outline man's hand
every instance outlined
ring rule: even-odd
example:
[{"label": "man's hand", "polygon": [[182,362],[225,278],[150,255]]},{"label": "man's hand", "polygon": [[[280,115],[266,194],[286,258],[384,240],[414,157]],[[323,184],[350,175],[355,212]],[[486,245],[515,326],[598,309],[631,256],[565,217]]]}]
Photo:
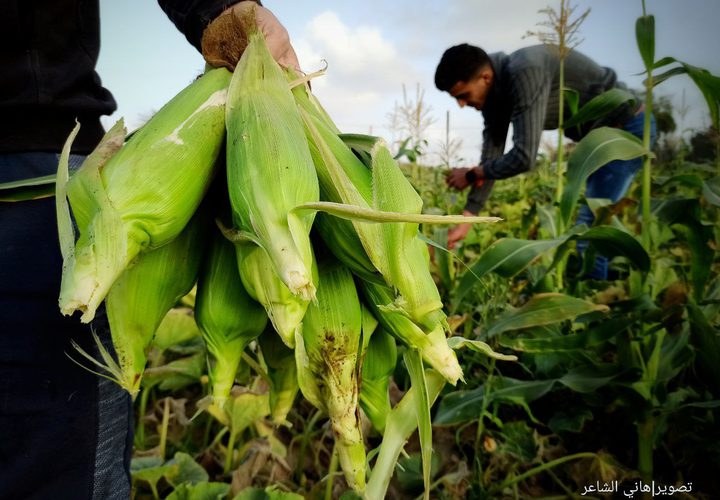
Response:
[{"label": "man's hand", "polygon": [[459,167],[461,168],[452,168],[448,174],[446,178],[446,183],[448,187],[453,188],[458,190],[462,190],[466,188],[469,184],[467,180],[466,175],[470,168]]},{"label": "man's hand", "polygon": [[468,174],[472,169],[477,179],[482,179],[484,174],[482,166],[476,166],[478,167],[464,168],[452,168],[446,178],[446,183],[448,187],[460,190],[467,188],[470,184],[468,180]]},{"label": "man's hand", "polygon": [[228,8],[209,24],[205,30],[201,42],[203,56],[210,65],[217,67],[225,67],[233,71],[247,44],[247,34],[243,23],[251,14],[252,9],[255,9],[255,17],[258,28],[262,31],[271,54],[280,65],[300,70],[299,63],[295,52],[291,44],[287,30],[269,10],[252,1],[241,1]]},{"label": "man's hand", "polygon": [[[457,243],[463,240],[467,235],[472,225],[468,223],[466,224],[460,224],[454,227],[448,231],[448,249],[453,249]],[[464,216],[472,216],[477,215],[465,210],[463,213]]]}]

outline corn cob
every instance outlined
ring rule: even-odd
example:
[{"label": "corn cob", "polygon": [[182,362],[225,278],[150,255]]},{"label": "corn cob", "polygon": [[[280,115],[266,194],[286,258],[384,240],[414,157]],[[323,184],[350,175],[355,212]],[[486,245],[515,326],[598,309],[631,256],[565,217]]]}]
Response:
[{"label": "corn cob", "polygon": [[[250,296],[264,307],[273,326],[285,344],[290,348],[295,348],[295,331],[301,323],[310,301],[293,294],[275,273],[269,255],[259,246],[240,243],[236,245],[236,252],[241,280]],[[311,270],[313,282],[317,281],[315,265],[313,261]]]},{"label": "corn cob", "polygon": [[[413,320],[427,331],[436,330],[438,323],[447,329],[446,317],[442,309],[442,301],[429,268],[429,255],[426,244],[418,238],[419,228],[417,223],[408,222],[404,224],[386,224],[383,229],[384,241],[387,246],[384,257],[388,266],[379,268],[391,286],[395,287],[404,301],[400,306],[407,312]],[[372,170],[372,181],[375,206],[380,210],[419,213],[422,209],[422,200],[398,167],[384,141],[370,136],[352,135],[343,135],[343,141],[354,146],[355,151],[360,151],[372,162],[368,165]]]},{"label": "corn cob", "polygon": [[320,212],[316,216],[313,226],[314,231],[320,236],[323,245],[327,247],[353,274],[367,281],[385,284],[385,280],[372,263],[366,253],[351,221],[342,219],[328,214]]},{"label": "corn cob", "polygon": [[283,71],[273,59],[267,47],[262,33],[256,32],[249,34],[249,43],[238,64],[230,85],[227,112],[227,172],[230,198],[234,214],[234,222],[248,239],[263,249],[269,257],[273,270],[292,293],[307,301],[315,297],[315,286],[312,281],[312,251],[308,234],[315,215],[310,212],[300,215],[290,211],[299,204],[319,200],[319,187],[299,114]]},{"label": "corn cob", "polygon": [[359,391],[357,367],[361,338],[362,310],[350,272],[335,260],[326,259],[319,263],[319,284],[316,304],[310,304],[302,325],[298,330],[295,351],[298,370],[298,382],[305,398],[315,406],[328,414],[335,437],[335,443],[340,464],[349,485],[357,492],[364,490],[366,463],[365,450],[358,413],[358,395]]},{"label": "corn cob", "polygon": [[[122,146],[126,132],[120,121],[66,184],[68,163],[62,161],[58,173],[57,191],[59,207],[58,214],[64,257],[63,275],[59,303],[62,313],[67,315],[77,310],[83,311],[82,322],[89,322],[93,317],[96,309],[115,280],[139,253],[149,249],[158,248],[175,238],[186,225],[200,203],[214,173],[214,165],[224,139],[224,109],[230,74],[226,69],[216,69],[208,72],[174,97]],[[74,240],[65,199],[66,192],[81,235],[73,247],[68,242]]]},{"label": "corn cob", "polygon": [[383,327],[394,336],[409,346],[417,348],[426,362],[445,377],[447,381],[454,385],[462,378],[462,371],[454,351],[448,344],[444,330],[440,324],[433,331],[425,332],[402,311],[392,305],[393,293],[391,289],[386,286],[359,280],[358,284],[364,297],[364,301]]},{"label": "corn cob", "polygon": [[179,236],[161,248],[149,251],[139,256],[135,265],[121,274],[109,291],[106,301],[106,308],[113,346],[118,359],[117,364],[103,351],[102,345],[98,344],[105,366],[79,349],[82,354],[109,373],[110,377],[134,397],[138,393],[147,358],[147,353],[154,334],[166,314],[193,286],[197,278],[204,248],[203,244],[207,219],[206,214],[201,208]]},{"label": "corn cob", "polygon": [[385,420],[391,409],[389,397],[389,386],[391,378],[397,363],[397,347],[394,338],[383,329],[379,328],[372,335],[362,361],[362,381],[360,393],[360,405],[375,429],[382,434],[385,428]]},{"label": "corn cob", "polygon": [[266,365],[270,382],[269,401],[272,420],[276,424],[287,424],[287,416],[291,409],[299,388],[297,380],[297,369],[294,360],[294,352],[286,346],[275,332],[267,329],[258,339],[263,359]]},{"label": "corn cob", "polygon": [[221,235],[219,231],[214,231],[214,235],[199,278],[196,298],[195,317],[204,339],[208,353],[209,376],[212,388],[213,402],[222,408],[228,399],[243,352],[247,344],[262,333],[267,322],[267,316],[261,305],[251,299],[241,283],[234,246]]}]

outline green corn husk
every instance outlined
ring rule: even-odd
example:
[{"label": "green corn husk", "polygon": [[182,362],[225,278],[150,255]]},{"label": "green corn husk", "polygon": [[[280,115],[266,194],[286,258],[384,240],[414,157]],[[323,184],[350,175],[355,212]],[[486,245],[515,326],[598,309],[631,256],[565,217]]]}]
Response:
[{"label": "green corn husk", "polygon": [[[427,331],[431,331],[437,328],[438,323],[447,329],[446,315],[442,310],[442,301],[430,271],[429,262],[429,254],[426,243],[419,239],[419,227],[417,223],[387,225],[384,231],[388,251],[384,254],[391,257],[387,272],[380,268],[389,283],[396,288],[404,302],[401,307],[409,313],[413,320]],[[422,209],[422,200],[397,165],[384,141],[372,136],[354,135],[345,134],[340,138],[369,162],[365,165],[372,170],[375,201],[378,209],[390,211],[407,211],[411,213],[420,213]],[[398,190],[392,189],[393,185],[400,186]],[[412,276],[412,280],[408,280],[406,276]]]},{"label": "green corn husk", "polygon": [[[447,345],[445,334],[447,323],[438,291],[429,269],[427,247],[418,237],[418,223],[369,224],[357,221],[349,222],[322,214],[317,219],[316,228],[327,246],[344,264],[365,281],[376,285],[380,293],[373,305],[382,305],[386,323],[394,325],[388,330],[406,343],[419,349],[427,362],[445,376],[454,386],[463,374],[454,352]],[[306,124],[312,118],[308,131],[316,126],[310,150],[314,154],[324,197],[359,205],[365,203],[365,197],[373,197],[387,190],[375,188],[379,184],[403,184],[397,179],[374,178],[374,170],[366,167],[344,143],[327,128],[321,133],[323,126],[322,120],[306,114]],[[393,168],[404,178],[387,151],[375,143],[375,157],[379,159],[378,175],[384,171],[391,172]],[[390,287],[385,287],[377,269],[388,282],[401,292],[399,298]],[[377,201],[376,208],[399,208],[385,206],[384,202]],[[415,303],[410,303],[403,294],[403,290]],[[363,136],[353,136],[356,141],[365,140]],[[373,158],[372,154],[365,152],[368,158]],[[377,250],[384,245],[385,251]],[[326,149],[325,154],[321,154],[321,149]],[[369,194],[374,188],[377,193]]]},{"label": "green corn husk", "polygon": [[287,416],[292,408],[296,396],[299,389],[297,378],[297,369],[294,359],[294,352],[283,343],[277,333],[268,328],[258,339],[259,346],[267,369],[270,382],[269,401],[272,420],[275,424],[288,425]]},{"label": "green corn husk", "polygon": [[201,208],[178,237],[162,247],[142,254],[134,265],[121,274],[107,295],[106,308],[113,346],[118,359],[117,363],[105,352],[102,344],[97,343],[105,364],[94,360],[79,348],[80,353],[109,373],[109,377],[135,397],[139,390],[147,359],[147,354],[155,332],[170,309],[191,290],[196,281],[203,255],[207,221],[206,212]]},{"label": "green corn husk", "polygon": [[422,356],[423,360],[444,376],[447,381],[454,385],[463,378],[463,373],[454,351],[448,344],[444,329],[439,325],[433,330],[427,333],[416,324],[402,310],[398,310],[392,303],[393,299],[393,292],[389,287],[359,280],[358,284],[363,294],[366,304],[385,330],[409,346],[418,349]]},{"label": "green corn husk", "polygon": [[360,348],[362,321],[362,310],[352,277],[349,271],[336,261],[328,259],[319,263],[319,284],[316,303],[310,304],[302,325],[298,330],[295,351],[298,370],[298,382],[305,398],[315,406],[328,414],[334,434],[339,461],[347,482],[353,490],[361,492],[365,485],[366,460],[364,443],[361,431],[358,408],[359,383],[358,378],[358,352]]},{"label": "green corn husk", "polygon": [[[301,323],[308,307],[310,301],[292,293],[275,273],[268,254],[261,247],[241,243],[236,245],[236,252],[241,279],[250,296],[264,307],[269,318],[274,328],[285,344],[291,349],[295,347],[295,331]],[[313,278],[313,283],[317,282],[317,270],[313,260],[311,271]]]},{"label": "green corn husk", "polygon": [[389,384],[397,363],[397,348],[394,337],[380,327],[370,337],[367,349],[363,358],[362,369],[362,381],[360,393],[360,405],[375,429],[382,434],[385,428],[385,420],[391,409],[389,394]]},{"label": "green corn husk", "polygon": [[198,282],[195,311],[195,317],[207,347],[208,355],[209,377],[211,382],[213,402],[222,408],[228,399],[245,347],[262,333],[267,323],[267,316],[263,308],[249,296],[242,284],[239,273],[235,249],[232,243],[226,240],[219,231],[214,231],[208,254],[205,259]]},{"label": "green corn husk", "polygon": [[[61,235],[64,263],[59,305],[62,313],[68,315],[78,310],[83,311],[82,322],[89,322],[115,280],[140,252],[160,247],[175,238],[186,225],[198,207],[215,172],[214,165],[224,140],[225,120],[225,104],[230,75],[226,69],[211,70],[191,84],[170,101],[123,145],[126,133],[121,120],[112,128],[78,171],[67,181],[67,154],[61,157],[56,186],[59,231]],[[79,239],[74,243],[72,225],[65,197],[66,193],[79,230]],[[63,152],[69,153],[69,145],[77,132],[77,126]]]},{"label": "green corn husk", "polygon": [[[310,99],[305,87],[296,87],[293,92],[303,117],[310,147],[320,183],[323,199],[381,211],[411,214],[421,214],[422,200],[400,170],[382,140],[375,138],[369,153],[372,168],[367,168],[331,127],[326,116],[320,115]],[[435,330],[438,324],[447,329],[441,300],[427,263],[427,251],[423,243],[417,238],[418,222],[406,222],[387,224],[371,224],[353,220],[353,225],[368,259],[392,287],[397,290],[402,298],[398,303],[413,319],[427,331]],[[338,255],[350,268],[355,268],[346,256],[348,251]],[[328,237],[328,231],[323,231],[324,235]]]},{"label": "green corn husk", "polygon": [[330,250],[332,254],[357,276],[364,280],[382,284],[386,283],[384,278],[371,262],[366,253],[351,221],[342,219],[325,213],[319,212],[316,217],[313,227],[322,240],[322,244]]},{"label": "green corn husk", "polygon": [[307,301],[315,297],[315,286],[312,280],[313,257],[309,234],[315,213],[310,212],[300,215],[291,210],[298,205],[319,200],[319,186],[305,136],[302,122],[283,71],[270,54],[262,33],[254,32],[249,35],[249,42],[238,64],[230,85],[227,112],[227,165],[229,192],[234,214],[234,222],[248,239],[263,249],[268,255],[274,271],[291,293]]}]

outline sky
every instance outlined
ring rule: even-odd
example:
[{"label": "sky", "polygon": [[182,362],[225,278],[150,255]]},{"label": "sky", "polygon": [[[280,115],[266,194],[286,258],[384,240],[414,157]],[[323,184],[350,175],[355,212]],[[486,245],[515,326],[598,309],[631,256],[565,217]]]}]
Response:
[{"label": "sky", "polygon": [[[389,120],[396,103],[403,102],[403,87],[413,102],[419,90],[432,122],[426,129],[428,141],[424,164],[439,164],[437,155],[449,121],[450,139],[462,142],[454,166],[478,164],[483,123],[481,113],[471,108],[460,109],[447,93],[436,90],[433,81],[436,66],[446,47],[465,42],[482,47],[488,52],[509,52],[539,42],[525,36],[528,30],[539,30],[538,23],[546,19],[538,11],[549,6],[557,9],[560,0],[368,0],[347,2],[312,0],[263,0],[263,5],[271,10],[287,28],[303,70],[310,73],[327,65],[326,74],[312,81],[315,94],[342,131],[378,134],[390,142],[400,138]],[[123,116],[131,129],[138,126],[202,72],[205,61],[168,19],[154,0],[101,0],[101,51],[97,69],[104,86],[112,91],[118,103],[118,111],[102,120],[107,127]],[[647,11],[656,19],[656,59],[670,56],[720,75],[720,40],[717,23],[720,18],[720,0],[646,0]],[[635,88],[642,88],[642,63],[634,40],[635,19],[642,14],[642,0],[575,0],[576,15],[590,8],[590,14],[580,28],[578,49],[601,65],[615,68],[620,80]],[[657,94],[671,98],[676,110],[686,107],[686,114],[675,119],[684,130],[709,126],[709,115],[701,95],[687,77],[680,75],[657,87]]]}]

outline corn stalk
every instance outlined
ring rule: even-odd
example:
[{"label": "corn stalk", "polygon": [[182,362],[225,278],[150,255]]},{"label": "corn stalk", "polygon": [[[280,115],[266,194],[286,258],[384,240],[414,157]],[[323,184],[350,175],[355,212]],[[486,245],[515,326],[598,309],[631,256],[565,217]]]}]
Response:
[{"label": "corn stalk", "polygon": [[[558,136],[557,141],[556,174],[556,204],[560,205],[564,189],[564,148],[563,144],[564,128],[565,95],[566,91],[565,84],[565,60],[567,56],[581,41],[576,38],[580,26],[590,12],[589,8],[574,19],[570,20],[576,8],[572,6],[570,0],[561,0],[558,12],[549,7],[538,12],[546,15],[548,19],[538,24],[548,29],[546,31],[528,32],[526,36],[535,36],[543,43],[554,47],[557,51],[559,58]],[[564,257],[558,264],[555,277],[555,285],[558,290],[563,289],[563,278],[566,261]],[[558,212],[557,217],[558,234],[562,234],[565,230],[563,216]]]}]

